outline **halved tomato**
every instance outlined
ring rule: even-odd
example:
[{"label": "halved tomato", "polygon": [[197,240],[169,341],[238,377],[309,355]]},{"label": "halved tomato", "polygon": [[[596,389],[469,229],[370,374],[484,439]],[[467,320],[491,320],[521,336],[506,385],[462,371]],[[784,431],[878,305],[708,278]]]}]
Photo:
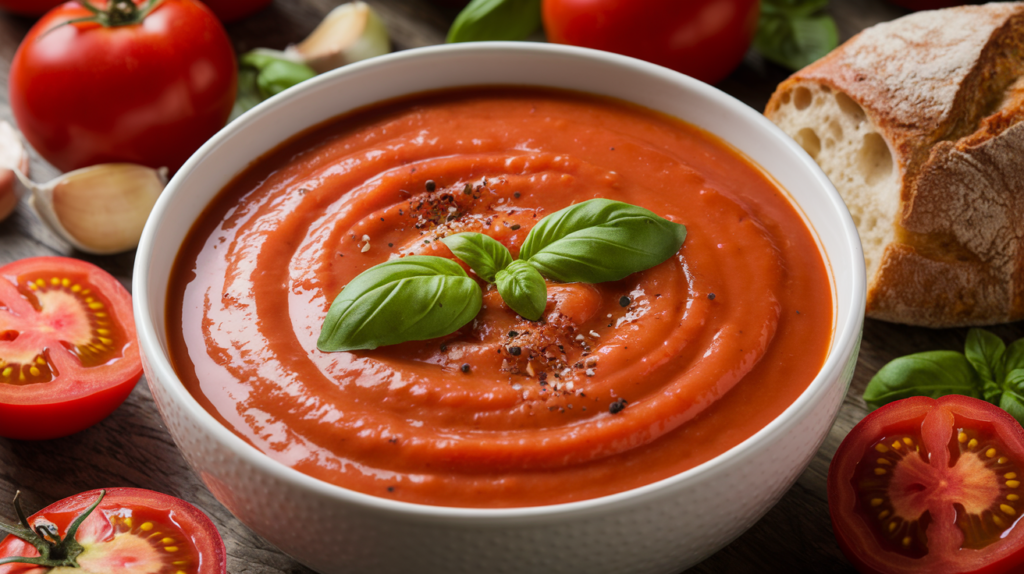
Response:
[{"label": "halved tomato", "polygon": [[828,480],[829,507],[835,535],[846,556],[864,573],[906,574],[1003,573],[1024,571],[1024,528],[1017,524],[1024,513],[1021,483],[1024,472],[1024,430],[1009,414],[985,401],[951,394],[940,398],[912,397],[885,405],[862,420],[840,445],[830,466]]},{"label": "halved tomato", "polygon": [[143,372],[131,307],[131,296],[115,278],[95,265],[79,260],[60,257],[37,257],[22,260],[0,267],[0,436],[21,439],[50,439],[82,430],[103,420],[127,398]]},{"label": "halved tomato", "polygon": [[[135,488],[115,488],[104,491],[96,490],[82,493],[62,500],[47,507],[16,526],[6,528],[32,540],[34,544],[14,536],[7,536],[0,544],[0,564],[14,556],[36,561],[49,560],[43,565],[15,562],[0,566],[0,574],[37,574],[62,572],[85,574],[223,574],[227,572],[225,546],[215,526],[205,514],[187,502],[161,493]],[[36,547],[41,544],[49,556],[44,559]]]}]

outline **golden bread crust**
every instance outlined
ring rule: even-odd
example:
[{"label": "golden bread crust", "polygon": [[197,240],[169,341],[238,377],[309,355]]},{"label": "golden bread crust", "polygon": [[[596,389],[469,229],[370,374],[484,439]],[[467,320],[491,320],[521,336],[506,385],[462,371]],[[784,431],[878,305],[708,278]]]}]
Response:
[{"label": "golden bread crust", "polygon": [[[890,220],[879,223],[890,227],[887,241],[876,250],[874,271],[868,278],[868,316],[889,321],[933,327],[993,324],[1024,318],[1024,140],[1024,3],[999,3],[918,13],[867,29],[819,61],[793,75],[779,86],[764,112],[771,120],[783,115],[799,88],[829,89],[844,94],[863,109],[867,120],[887,144],[898,175],[890,186],[877,192],[899,196]],[[850,205],[849,193],[864,193],[864,189],[844,190],[844,184],[829,174]],[[861,228],[862,237],[873,230]]]}]

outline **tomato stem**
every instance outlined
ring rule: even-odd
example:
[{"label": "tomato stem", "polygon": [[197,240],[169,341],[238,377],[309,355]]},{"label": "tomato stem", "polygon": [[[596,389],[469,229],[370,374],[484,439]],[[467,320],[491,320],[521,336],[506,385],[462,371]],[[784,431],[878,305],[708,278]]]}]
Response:
[{"label": "tomato stem", "polygon": [[63,23],[51,29],[47,33],[65,25],[81,22],[93,22],[98,23],[105,27],[113,27],[131,25],[140,23],[164,0],[148,0],[141,8],[132,0],[112,0],[104,10],[92,4],[91,0],[77,0],[78,4],[90,12],[92,16],[72,20]]},{"label": "tomato stem", "polygon": [[20,503],[20,490],[16,494],[13,502],[19,523],[13,526],[0,522],[0,530],[21,539],[34,546],[41,556],[35,557],[16,556],[0,558],[0,565],[11,563],[24,563],[50,567],[69,567],[78,568],[77,557],[85,550],[76,540],[77,530],[88,516],[95,510],[106,494],[105,490],[100,492],[98,499],[77,517],[68,528],[63,540],[54,524],[30,525]]}]

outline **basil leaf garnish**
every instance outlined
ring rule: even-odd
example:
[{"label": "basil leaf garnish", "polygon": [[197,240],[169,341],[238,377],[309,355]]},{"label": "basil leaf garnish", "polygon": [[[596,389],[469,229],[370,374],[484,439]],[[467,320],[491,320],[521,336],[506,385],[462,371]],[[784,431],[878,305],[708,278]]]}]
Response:
[{"label": "basil leaf garnish", "polygon": [[458,15],[450,28],[446,41],[450,43],[455,42],[501,40],[523,40],[541,27],[541,0],[472,0]]},{"label": "basil leaf garnish", "polygon": [[1004,391],[999,401],[998,406],[1012,416],[1024,426],[1024,369],[1014,369],[1007,374],[1005,380]]},{"label": "basil leaf garnish", "polygon": [[821,13],[828,4],[828,0],[763,0],[761,4],[761,13],[753,47],[767,59],[794,71],[804,67],[824,56],[838,45],[839,36],[836,24],[831,16]]},{"label": "basil leaf garnish", "polygon": [[1005,354],[1006,346],[1000,337],[986,330],[976,328],[969,330],[965,345],[965,355],[979,376],[982,383],[982,393],[985,400],[998,405],[1003,390],[1002,385],[1005,375]]},{"label": "basil leaf garnish", "polygon": [[380,346],[439,337],[452,333],[473,319],[482,307],[482,292],[477,282],[468,276],[459,264],[449,259],[429,256],[410,256],[373,266],[354,278],[335,299],[330,308],[317,343],[319,349],[326,352],[376,349]]},{"label": "basil leaf garnish", "polygon": [[539,272],[527,262],[522,260],[517,260],[496,273],[496,283],[498,291],[505,303],[518,314],[529,320],[534,321],[540,319],[546,306],[547,299],[546,282]]},{"label": "basil leaf garnish", "polygon": [[1006,373],[1010,373],[1014,370],[1019,369],[1024,369],[1024,338],[1015,341],[1006,347],[1004,354],[1004,369]]},{"label": "basil leaf garnish", "polygon": [[912,396],[925,396],[936,398],[951,394],[957,394],[980,398],[981,381],[971,364],[963,354],[955,351],[930,351],[897,358],[886,365],[871,379],[863,395],[864,400],[870,407],[875,408],[894,401]]},{"label": "basil leaf garnish", "polygon": [[965,347],[965,354],[983,381],[1002,381],[1004,377],[1005,353],[1006,347],[1001,338],[987,330],[974,328],[968,332]]},{"label": "basil leaf garnish", "polygon": [[237,95],[230,119],[232,120],[266,99],[317,75],[314,70],[304,64],[275,56],[269,50],[255,49],[240,57]]},{"label": "basil leaf garnish", "polygon": [[495,274],[509,266],[513,261],[511,254],[505,246],[489,236],[479,233],[465,232],[448,236],[440,240],[459,258],[470,266],[477,275],[490,283],[495,283]]},{"label": "basil leaf garnish", "polygon": [[566,208],[545,217],[530,231],[522,246],[519,257],[536,267],[543,276],[562,282],[576,282],[597,283],[622,279],[630,274],[656,266],[678,252],[686,237],[686,226],[671,222],[646,209],[626,203],[602,199],[593,199]]}]

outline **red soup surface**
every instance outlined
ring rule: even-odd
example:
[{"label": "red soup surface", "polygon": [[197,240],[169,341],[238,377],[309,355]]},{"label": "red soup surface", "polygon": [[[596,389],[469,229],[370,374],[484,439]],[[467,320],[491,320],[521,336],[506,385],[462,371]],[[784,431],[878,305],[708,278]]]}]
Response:
[{"label": "red soup surface", "polygon": [[[545,505],[599,497],[655,482],[705,462],[746,439],[780,414],[806,389],[824,362],[832,338],[833,300],[825,265],[810,230],[778,186],[726,144],[693,126],[623,102],[552,90],[498,88],[449,91],[396,101],[333,120],[258,160],[215,199],[189,234],[171,272],[168,318],[171,355],[176,371],[195,398],[226,427],[275,460],[324,481],[384,498],[443,506],[494,507]],[[493,286],[484,284],[484,307],[476,319],[448,337],[356,352],[320,352],[315,345],[331,301],[352,278],[372,265],[414,253],[454,258],[438,239],[463,230],[487,233],[516,253],[533,224],[549,213],[590,198],[608,198],[641,206],[687,227],[688,235],[678,254],[652,269],[603,285],[549,283],[547,310],[539,322],[526,321],[504,306]]]}]

